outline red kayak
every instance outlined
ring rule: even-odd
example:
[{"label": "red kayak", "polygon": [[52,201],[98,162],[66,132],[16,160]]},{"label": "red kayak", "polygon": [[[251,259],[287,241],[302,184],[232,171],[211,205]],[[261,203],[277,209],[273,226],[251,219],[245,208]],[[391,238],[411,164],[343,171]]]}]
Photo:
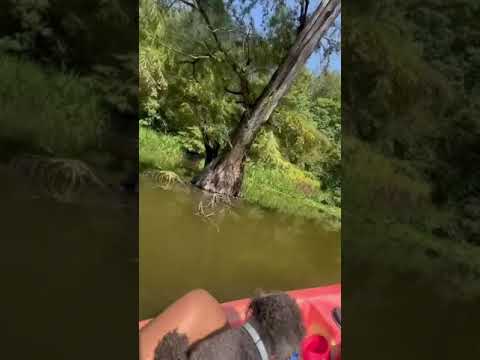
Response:
[{"label": "red kayak", "polygon": [[[317,336],[321,336],[328,340],[330,347],[340,348],[341,342],[341,284],[337,284],[329,286],[291,291],[286,292],[296,300],[301,310],[305,327],[307,331],[306,341],[313,340]],[[246,312],[249,303],[249,299],[242,299],[221,304],[225,310],[230,324],[235,327],[240,326],[246,321]],[[143,327],[149,320],[145,320],[139,322],[139,328]],[[334,358],[340,359],[339,354]]]}]

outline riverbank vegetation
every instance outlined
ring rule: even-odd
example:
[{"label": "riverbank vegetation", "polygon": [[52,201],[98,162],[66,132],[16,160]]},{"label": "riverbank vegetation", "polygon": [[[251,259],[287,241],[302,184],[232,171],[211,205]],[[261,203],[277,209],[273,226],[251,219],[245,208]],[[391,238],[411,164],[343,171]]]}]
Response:
[{"label": "riverbank vegetation", "polygon": [[[0,75],[2,79],[2,89],[0,93],[0,139],[1,161],[5,163],[31,163],[33,172],[43,168],[42,164],[61,161],[69,166],[64,167],[69,174],[73,170],[81,179],[87,166],[104,173],[119,172],[116,185],[133,171],[137,174],[137,98],[138,86],[137,25],[129,14],[134,14],[136,10],[130,2],[122,0],[108,2],[86,1],[71,1],[65,4],[59,0],[46,1],[4,1],[0,6]],[[123,41],[111,41],[119,37]]]},{"label": "riverbank vegetation", "polygon": [[[305,24],[306,19],[298,20],[299,10],[310,14],[319,9],[297,9],[276,1],[273,9],[252,4],[236,5],[220,1],[194,2],[192,7],[184,2],[168,7],[161,1],[142,0],[140,10],[140,170],[173,171],[187,182],[193,181],[197,187],[228,195],[239,195],[247,201],[265,208],[320,219],[338,226],[340,219],[340,161],[341,157],[340,134],[340,101],[341,87],[340,74],[325,67],[323,72],[315,73],[301,64],[292,84],[284,84],[290,91],[280,97],[269,118],[260,120],[261,125],[246,125],[259,104],[282,61],[295,42],[296,34]],[[320,42],[321,58],[338,49],[338,33],[333,26],[326,36],[330,42]],[[252,8],[266,10],[264,17],[252,15]],[[238,135],[249,131],[250,126],[255,129],[251,135]]]},{"label": "riverbank vegetation", "polygon": [[12,143],[22,144],[43,153],[72,155],[80,153],[89,148],[96,148],[99,144],[102,133],[106,124],[106,113],[102,107],[100,98],[93,90],[93,86],[75,75],[51,69],[46,69],[38,64],[13,56],[5,56],[0,59],[0,76],[3,82],[2,93],[0,97],[0,106],[2,114],[2,125],[0,129],[0,138],[4,141]]},{"label": "riverbank vegetation", "polygon": [[[438,7],[433,3],[390,1],[386,7],[371,1],[368,6],[352,7],[348,19],[343,25],[346,30],[343,44],[348,50],[343,58],[343,63],[349,69],[356,69],[345,78],[342,105],[343,148],[342,163],[345,168],[343,182],[343,255],[347,264],[378,261],[397,271],[424,275],[425,279],[442,279],[434,284],[444,294],[457,296],[461,294],[471,297],[480,294],[480,229],[478,220],[480,213],[480,172],[480,137],[478,77],[479,53],[470,45],[478,31],[478,8],[472,3]],[[370,26],[374,16],[375,27]],[[371,256],[372,252],[383,256]]]}]

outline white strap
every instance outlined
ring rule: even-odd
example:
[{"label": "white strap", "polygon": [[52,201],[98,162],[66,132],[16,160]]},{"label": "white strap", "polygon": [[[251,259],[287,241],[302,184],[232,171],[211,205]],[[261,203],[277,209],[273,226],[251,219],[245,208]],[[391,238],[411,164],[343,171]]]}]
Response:
[{"label": "white strap", "polygon": [[257,331],[256,330],[250,323],[247,322],[242,326],[251,337],[255,344],[260,354],[262,360],[269,360],[268,355],[266,348]]}]

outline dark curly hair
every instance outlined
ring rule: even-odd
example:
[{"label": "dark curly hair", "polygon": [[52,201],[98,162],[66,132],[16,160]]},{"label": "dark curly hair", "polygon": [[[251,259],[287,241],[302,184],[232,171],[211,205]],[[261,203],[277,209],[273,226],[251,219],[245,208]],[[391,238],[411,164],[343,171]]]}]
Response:
[{"label": "dark curly hair", "polygon": [[275,354],[276,359],[288,359],[294,351],[298,350],[298,346],[305,335],[305,329],[303,324],[301,312],[294,299],[285,293],[271,293],[269,294],[261,294],[252,300],[248,308],[249,315],[252,322],[258,324],[257,328],[261,337],[268,349],[270,354]]},{"label": "dark curly hair", "polygon": [[180,334],[175,330],[166,334],[155,350],[154,360],[188,360],[187,353],[189,345],[187,337],[182,334]]}]

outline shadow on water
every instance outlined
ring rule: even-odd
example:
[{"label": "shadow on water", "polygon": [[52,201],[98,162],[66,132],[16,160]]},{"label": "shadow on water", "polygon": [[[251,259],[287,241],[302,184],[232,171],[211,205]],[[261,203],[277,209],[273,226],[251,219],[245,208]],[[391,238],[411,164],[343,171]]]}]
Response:
[{"label": "shadow on water", "polygon": [[[2,344],[21,352],[23,358],[37,358],[40,353],[51,359],[122,358],[133,358],[138,355],[135,345],[127,356],[128,348],[117,346],[119,342],[131,343],[132,337],[136,339],[138,271],[137,255],[138,247],[138,235],[136,199],[132,199],[128,202],[92,198],[78,203],[60,203],[41,196],[21,179],[0,167],[1,176],[2,204],[0,208],[2,223],[0,260],[0,271],[2,275],[2,292],[0,321],[7,331],[2,334]],[[99,326],[101,320],[105,327]]]},{"label": "shadow on water", "polygon": [[154,315],[177,298],[193,288],[205,288],[224,301],[250,296],[258,288],[269,290],[285,290],[325,285],[340,281],[340,234],[326,231],[320,223],[264,211],[244,204],[238,204],[229,212],[215,216],[208,220],[195,214],[202,196],[198,191],[188,187],[173,191],[162,190],[145,179],[140,183],[140,318]]}]

